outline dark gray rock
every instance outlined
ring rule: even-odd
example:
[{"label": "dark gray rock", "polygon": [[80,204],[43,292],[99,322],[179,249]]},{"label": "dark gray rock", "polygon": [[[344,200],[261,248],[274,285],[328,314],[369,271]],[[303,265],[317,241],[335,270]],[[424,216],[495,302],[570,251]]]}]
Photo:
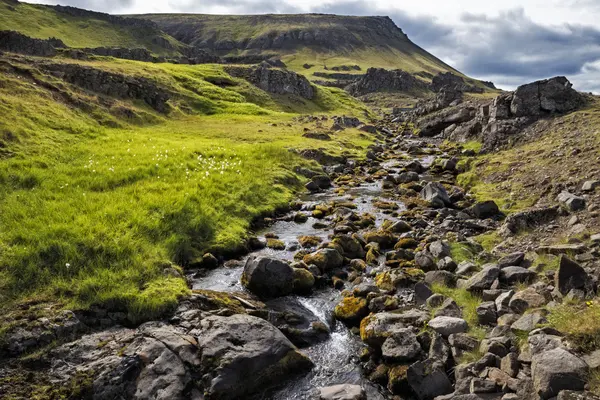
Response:
[{"label": "dark gray rock", "polygon": [[386,361],[391,363],[398,362],[407,362],[416,360],[421,352],[421,347],[416,336],[410,328],[406,328],[398,331],[386,339],[381,348],[382,356]]},{"label": "dark gray rock", "polygon": [[478,319],[479,324],[484,325],[494,325],[497,319],[497,315],[495,302],[491,301],[482,303],[477,307],[476,311]]},{"label": "dark gray rock", "polygon": [[577,263],[564,255],[561,255],[558,270],[555,274],[555,287],[561,294],[565,295],[573,289],[585,289],[589,282],[590,278],[583,268]]},{"label": "dark gray rock", "polygon": [[402,92],[426,88],[426,84],[409,73],[401,70],[387,70],[380,68],[369,68],[363,77],[346,87],[345,90],[354,96],[361,96],[369,93],[381,91],[402,91]]},{"label": "dark gray rock", "polygon": [[449,197],[447,192],[443,185],[437,182],[430,182],[421,190],[421,197],[425,200],[429,202],[434,207],[438,208],[442,208],[446,206],[451,206],[452,202]]},{"label": "dark gray rock", "polygon": [[414,393],[419,400],[433,400],[435,397],[450,393],[453,391],[452,385],[447,375],[441,368],[437,367],[435,360],[428,359],[423,361],[412,364],[408,369],[407,374],[407,380]]},{"label": "dark gray rock", "polygon": [[583,104],[583,99],[581,95],[573,89],[571,84],[566,78],[561,76],[545,80],[538,81],[518,87],[514,94],[511,104],[510,111],[515,117],[528,116],[539,116],[552,113],[562,113],[574,110]]},{"label": "dark gray rock", "polygon": [[562,191],[557,197],[557,201],[564,207],[568,210],[574,212],[584,210],[586,206],[586,202],[584,198],[575,195],[565,191]]},{"label": "dark gray rock", "polygon": [[501,269],[499,278],[502,283],[509,285],[513,285],[517,283],[532,283],[538,275],[535,272],[522,267],[515,266],[506,267]]},{"label": "dark gray rock", "polygon": [[557,396],[563,390],[583,390],[587,379],[588,367],[585,362],[571,353],[561,348],[557,348],[533,356],[532,369],[532,375],[534,387],[542,399],[547,399]]},{"label": "dark gray rock", "polygon": [[511,329],[514,331],[529,332],[535,329],[537,326],[547,322],[546,318],[539,312],[532,312],[522,316],[515,322],[511,325]]},{"label": "dark gray rock", "polygon": [[528,210],[509,215],[506,219],[501,231],[505,235],[515,235],[522,231],[532,229],[549,223],[555,220],[559,214],[559,207],[549,207],[547,208],[543,208]]},{"label": "dark gray rock", "polygon": [[292,71],[275,68],[264,62],[259,65],[254,67],[250,67],[232,66],[226,67],[226,72],[232,76],[245,79],[254,85],[265,91],[277,94],[286,94],[297,95],[309,99],[314,99],[316,91],[313,85],[309,82],[307,78]]},{"label": "dark gray rock", "polygon": [[438,258],[443,258],[449,256],[450,256],[450,247],[446,242],[440,241],[434,241],[436,242],[432,242],[429,246],[429,251],[432,255],[434,257],[440,259]]},{"label": "dark gray rock", "polygon": [[242,284],[249,290],[260,297],[266,298],[284,296],[291,294],[294,288],[294,270],[290,265],[283,261],[277,259],[266,257],[251,257],[246,262],[241,279]]},{"label": "dark gray rock", "polygon": [[240,398],[274,383],[278,383],[293,374],[305,372],[312,368],[312,362],[295,347],[279,330],[260,318],[239,314],[228,317],[212,316],[202,320],[198,332],[198,344],[201,354],[201,368],[207,389],[207,394],[210,398],[227,399]]},{"label": "dark gray rock", "polygon": [[483,266],[482,270],[470,278],[467,282],[465,287],[468,291],[475,292],[482,292],[483,290],[490,289],[495,280],[499,277],[500,271],[496,264],[488,264]]},{"label": "dark gray rock", "polygon": [[424,282],[429,285],[440,284],[450,287],[455,287],[456,285],[457,277],[452,273],[448,271],[430,271],[425,274]]},{"label": "dark gray rock", "polygon": [[433,317],[445,316],[449,317],[462,318],[462,311],[453,299],[447,297],[435,312]]},{"label": "dark gray rock", "polygon": [[518,314],[522,314],[528,309],[541,307],[546,304],[546,300],[544,296],[536,292],[533,287],[530,287],[513,295],[509,303],[509,308],[513,311]]},{"label": "dark gray rock", "polygon": [[447,337],[452,334],[458,333],[462,333],[466,332],[468,328],[468,324],[464,319],[460,318],[451,317],[443,316],[439,316],[429,321],[428,326],[435,331],[441,334],[442,336]]},{"label": "dark gray rock", "polygon": [[476,217],[480,219],[493,218],[501,214],[499,209],[497,205],[494,201],[490,200],[489,201],[479,202],[474,205],[470,208],[470,212]]},{"label": "dark gray rock", "polygon": [[498,262],[498,267],[502,269],[511,266],[521,266],[522,262],[523,262],[525,257],[525,253],[521,252],[515,252],[502,257]]}]

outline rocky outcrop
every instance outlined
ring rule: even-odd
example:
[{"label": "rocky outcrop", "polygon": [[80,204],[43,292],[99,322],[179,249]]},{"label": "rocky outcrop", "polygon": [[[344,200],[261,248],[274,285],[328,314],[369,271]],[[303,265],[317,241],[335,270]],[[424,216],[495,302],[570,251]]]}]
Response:
[{"label": "rocky outcrop", "polygon": [[583,99],[581,95],[572,88],[572,84],[564,76],[560,76],[549,79],[538,81],[518,87],[514,93],[511,101],[510,110],[510,116],[520,117],[535,116],[541,116],[554,113],[563,113],[572,111],[582,105]]},{"label": "rocky outcrop", "polygon": [[316,92],[314,86],[303,76],[291,71],[273,68],[267,63],[261,63],[260,65],[252,67],[226,67],[226,71],[232,76],[242,78],[263,90],[270,93],[279,94],[297,95],[307,99],[314,99]]},{"label": "rocky outcrop", "polygon": [[31,38],[18,32],[12,31],[0,31],[0,50],[17,53],[36,56],[47,57],[51,57],[57,54],[57,48],[64,48],[66,47],[64,43],[58,39],[54,38],[44,40]]},{"label": "rocky outcrop", "polygon": [[470,85],[466,83],[463,77],[454,74],[450,72],[445,73],[440,73],[432,78],[431,88],[434,92],[438,92],[442,90],[447,90],[463,92],[482,93],[484,92],[483,88],[474,85]]},{"label": "rocky outcrop", "polygon": [[567,78],[559,77],[535,82],[521,86],[514,92],[501,94],[491,102],[473,100],[462,103],[462,93],[469,88],[462,87],[464,80],[460,77],[448,73],[435,76],[432,88],[441,90],[435,98],[418,103],[414,110],[407,111],[399,110],[396,121],[412,122],[420,131],[420,135],[428,137],[441,135],[453,141],[478,140],[482,141],[482,153],[506,146],[515,140],[524,128],[543,117],[575,110],[585,104],[585,98],[573,89]]},{"label": "rocky outcrop", "polygon": [[149,79],[141,77],[136,77],[102,70],[77,64],[43,64],[38,66],[47,72],[52,74],[69,83],[79,87],[100,94],[125,99],[130,99],[141,100],[157,111],[163,113],[167,113],[170,109],[168,102],[170,96],[168,92]]},{"label": "rocky outcrop", "polygon": [[369,68],[365,76],[345,88],[352,96],[361,96],[372,92],[389,91],[411,91],[419,89],[424,89],[428,86],[424,82],[416,78],[411,74],[399,69],[395,70],[388,70],[381,68]]}]

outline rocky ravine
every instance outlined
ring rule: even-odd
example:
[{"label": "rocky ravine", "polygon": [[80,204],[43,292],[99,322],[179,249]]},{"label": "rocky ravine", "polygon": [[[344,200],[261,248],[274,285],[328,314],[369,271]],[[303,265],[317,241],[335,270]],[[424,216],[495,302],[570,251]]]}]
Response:
[{"label": "rocky ravine", "polygon": [[[469,238],[491,231],[510,232],[581,210],[586,199],[567,192],[556,200],[560,208],[529,211],[505,218],[493,202],[476,203],[456,183],[456,161],[470,155],[451,148],[440,148],[431,139],[418,139],[396,132],[398,124],[365,125],[353,118],[305,117],[318,124],[331,123],[332,130],[355,126],[379,134],[380,142],[372,146],[365,161],[340,160],[315,151],[301,153],[331,165],[320,171],[297,171],[311,179],[306,188],[314,194],[305,202],[291,205],[291,213],[278,219],[297,232],[307,232],[293,240],[268,233],[249,242],[254,249],[269,248],[243,261],[229,260],[223,265],[209,254],[198,265],[211,271],[198,271],[194,280],[210,282],[210,274],[228,272],[248,290],[243,293],[231,288],[228,293],[200,290],[181,303],[176,312],[167,319],[129,328],[117,326],[126,320],[117,310],[94,309],[85,313],[47,312],[35,322],[15,319],[4,336],[0,394],[20,398],[40,396],[105,399],[239,399],[276,385],[294,381],[294,377],[319,368],[319,364],[306,355],[315,344],[329,341],[334,323],[325,323],[304,307],[283,299],[321,296],[329,286],[339,290],[341,298],[332,312],[363,343],[354,360],[373,384],[366,392],[366,382],[333,382],[295,398],[346,399],[554,399],[597,399],[585,390],[589,370],[598,366],[597,357],[577,352],[560,331],[544,326],[548,310],[565,299],[589,299],[596,295],[598,247],[579,249],[591,256],[577,260],[562,254],[557,272],[541,275],[531,268],[525,254],[513,251],[498,259]],[[487,260],[482,264],[452,259],[456,243],[471,249],[474,260]],[[470,295],[479,302],[474,314],[452,295]],[[367,205],[352,191],[363,187],[376,187]],[[28,382],[38,385],[25,395],[16,388]],[[529,91],[517,91],[514,96],[529,100]],[[321,202],[322,196],[336,192],[336,199]],[[542,251],[564,253],[560,246]],[[47,345],[47,352],[31,353]]]}]

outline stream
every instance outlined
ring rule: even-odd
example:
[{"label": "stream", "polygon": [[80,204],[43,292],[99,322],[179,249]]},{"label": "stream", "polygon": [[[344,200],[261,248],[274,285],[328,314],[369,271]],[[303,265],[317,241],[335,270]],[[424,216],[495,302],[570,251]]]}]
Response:
[{"label": "stream", "polygon": [[[254,400],[303,400],[315,398],[316,388],[346,383],[360,385],[365,389],[368,400],[386,400],[390,392],[374,384],[363,375],[357,358],[364,345],[358,336],[353,333],[343,324],[332,319],[334,306],[342,299],[341,292],[332,288],[317,289],[309,296],[290,295],[290,301],[297,301],[311,312],[330,328],[331,334],[328,340],[301,349],[316,365],[308,374],[286,381],[282,386],[273,388],[252,398]],[[275,250],[267,248],[252,253],[243,258],[240,266],[233,268],[220,268],[210,271],[204,276],[195,278],[192,282],[193,288],[227,292],[246,291],[240,282],[244,264],[247,258],[257,256],[268,256],[291,261],[299,248],[297,237],[302,236],[319,236],[325,240],[333,234],[333,228],[315,229],[312,224],[321,221],[310,216],[307,222],[301,223],[285,220],[279,220],[258,234],[260,238],[267,232],[276,234],[286,245],[286,250]],[[352,201],[356,206],[356,213],[370,213],[376,217],[376,226],[380,226],[383,221],[392,217],[373,205],[373,201],[380,200],[397,203],[400,211],[405,210],[404,204],[394,199],[389,192],[383,191],[381,180],[351,188],[343,195],[336,194],[333,189],[314,194],[307,194],[299,198],[303,205],[302,210],[306,211],[314,204],[335,201]],[[381,163],[382,168],[393,168],[398,162],[397,158]],[[418,158],[424,166],[430,165],[433,160],[432,156]]]}]

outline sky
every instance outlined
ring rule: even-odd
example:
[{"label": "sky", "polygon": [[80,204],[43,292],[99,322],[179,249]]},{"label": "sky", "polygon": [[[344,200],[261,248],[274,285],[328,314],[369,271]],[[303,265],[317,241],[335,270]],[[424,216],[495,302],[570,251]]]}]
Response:
[{"label": "sky", "polygon": [[350,15],[387,15],[417,44],[469,76],[493,82],[499,87],[510,90],[521,84],[558,75],[566,75],[578,90],[600,93],[600,0],[504,0],[500,1],[462,0],[422,0],[406,2],[383,0],[59,0],[32,0],[38,3],[67,5],[111,13],[169,13],[173,12],[229,14],[287,13],[317,12]]}]

